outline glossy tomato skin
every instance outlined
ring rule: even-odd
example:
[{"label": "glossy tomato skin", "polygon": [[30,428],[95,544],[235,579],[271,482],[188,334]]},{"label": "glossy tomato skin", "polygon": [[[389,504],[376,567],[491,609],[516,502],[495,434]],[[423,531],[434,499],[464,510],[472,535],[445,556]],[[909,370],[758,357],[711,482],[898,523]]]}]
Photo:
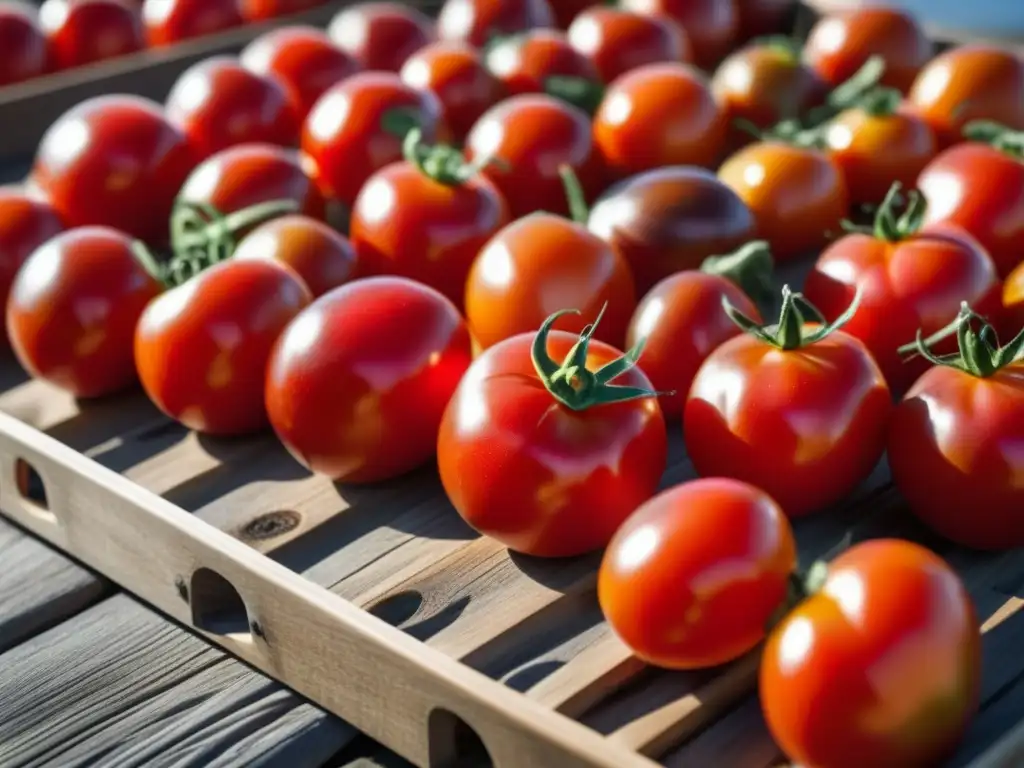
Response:
[{"label": "glossy tomato skin", "polygon": [[591,82],[599,82],[599,75],[595,66],[589,59],[571,46],[563,32],[549,29],[534,29],[498,42],[487,51],[486,62],[490,70],[502,83],[509,94],[545,92],[547,79],[553,76],[572,77]]},{"label": "glossy tomato skin", "polygon": [[140,317],[135,334],[135,356],[140,381],[148,396],[161,411],[197,432],[224,436],[246,434],[260,430],[268,424],[264,401],[264,378],[272,347],[284,328],[311,300],[311,294],[298,276],[286,266],[267,260],[246,259],[222,261],[152,301]]},{"label": "glossy tomato skin", "polygon": [[554,14],[557,27],[563,30],[568,28],[572,21],[581,13],[596,4],[596,0],[556,0],[556,2],[551,3]]},{"label": "glossy tomato skin", "polygon": [[849,495],[873,470],[884,450],[887,421],[892,410],[891,396],[882,373],[861,342],[839,330],[823,340],[798,350],[781,351],[745,333],[727,341],[708,356],[695,377],[684,408],[683,425],[688,455],[699,475],[730,477],[754,484],[769,493],[792,518],[819,511]]},{"label": "glossy tomato skin", "polygon": [[616,79],[609,87],[593,121],[594,140],[606,168],[614,176],[621,178],[654,168],[675,165],[715,165],[725,145],[727,123],[712,94],[704,76],[692,66],[675,63],[660,63],[638,67]]},{"label": "glossy tomato skin", "polygon": [[689,62],[693,60],[692,47],[685,30],[672,19],[637,14],[607,6],[594,6],[578,15],[566,32],[569,44],[593,62],[602,81],[608,84],[622,74],[645,64],[665,62]]},{"label": "glossy tomato skin", "polygon": [[402,159],[402,137],[387,132],[384,122],[385,115],[394,110],[408,111],[416,115],[425,142],[430,143],[447,140],[451,134],[442,119],[442,107],[434,93],[414,89],[403,82],[396,73],[370,71],[357,74],[334,86],[324,93],[307,116],[302,132],[301,149],[311,159],[316,181],[323,195],[351,207],[362,187],[372,174],[387,165]]},{"label": "glossy tomato skin", "polygon": [[443,106],[443,120],[451,130],[455,141],[461,143],[476,121],[506,94],[503,85],[485,66],[483,56],[474,48],[462,42],[439,42],[424,47],[407,59],[400,72],[403,81],[414,88],[433,92]]},{"label": "glossy tomato skin", "polygon": [[10,3],[0,6],[0,86],[24,81],[44,74],[48,68],[48,43],[40,27],[36,13],[28,4]]},{"label": "glossy tomato skin", "polygon": [[50,67],[60,70],[73,68],[138,51],[144,47],[144,34],[138,10],[127,0],[45,0],[39,8],[39,23],[49,43]]},{"label": "glossy tomato skin", "polygon": [[[558,403],[539,381],[529,353],[535,337],[531,332],[508,339],[483,352],[470,367],[448,405],[442,421],[437,443],[440,478],[452,505],[473,528],[518,552],[541,557],[568,557],[604,548],[622,522],[655,492],[665,467],[667,451],[666,427],[656,399],[650,398],[574,411]],[[553,330],[548,339],[548,352],[554,360],[562,361],[579,338],[574,334]],[[590,343],[587,368],[594,370],[622,354],[602,341]],[[614,381],[627,386],[650,387],[646,377],[635,367]]]},{"label": "glossy tomato skin", "polygon": [[453,305],[433,289],[403,278],[381,277],[357,281],[325,294],[297,317],[279,339],[267,370],[266,405],[273,427],[291,454],[307,468],[345,483],[375,482],[399,476],[429,461],[435,452],[437,435],[444,408],[471,361],[471,341],[464,322]]},{"label": "glossy tomato skin", "polygon": [[573,168],[588,200],[603,187],[604,170],[594,148],[589,117],[581,110],[546,94],[522,94],[502,101],[486,112],[473,127],[467,136],[465,150],[468,159],[491,158],[498,162],[483,169],[483,173],[502,191],[514,219],[538,210],[561,214],[569,214],[569,205],[559,170],[560,165],[567,164]]},{"label": "glossy tomato skin", "polygon": [[54,206],[68,226],[102,225],[111,226],[149,242],[161,242],[166,239],[171,208],[183,181],[195,165],[197,158],[184,133],[169,123],[156,103],[137,96],[101,96],[79,103],[55,121],[41,138],[32,172],[33,181]]},{"label": "glossy tomato skin", "polygon": [[549,0],[446,0],[439,13],[437,20],[438,35],[441,39],[462,41],[481,48],[497,36],[505,36],[537,28],[555,27],[555,17]]},{"label": "glossy tomato skin", "polygon": [[929,550],[908,541],[879,538],[856,545],[832,561],[824,587],[797,607],[773,631],[766,644],[760,669],[760,698],[769,730],[787,755],[796,763],[834,768],[900,768],[938,764],[952,752],[977,708],[980,682],[981,646],[975,611],[962,582],[947,564]]},{"label": "glossy tomato skin", "polygon": [[699,168],[675,166],[648,171],[627,179],[609,189],[593,206],[588,222],[590,231],[612,244],[629,262],[639,297],[661,279],[685,269],[697,269],[707,256],[728,254],[754,237],[755,225],[753,215],[741,199],[710,172]]},{"label": "glossy tomato skin", "polygon": [[362,269],[368,274],[397,275],[417,280],[439,291],[458,307],[462,307],[467,277],[473,261],[485,243],[509,221],[508,208],[499,190],[483,175],[476,175],[464,183],[449,185],[432,179],[411,163],[403,161],[386,167],[368,179],[353,207],[349,232]]},{"label": "glossy tomato skin", "polygon": [[313,8],[321,4],[322,0],[239,0],[243,17],[246,22],[255,22],[267,20],[296,13]]},{"label": "glossy tomato skin", "polygon": [[133,251],[133,238],[109,227],[80,227],[60,233],[35,250],[23,264],[12,284],[6,310],[7,332],[17,359],[30,374],[53,383],[82,399],[112,394],[131,386],[136,379],[132,342],[137,321],[148,303],[162,292],[162,285],[143,268]]},{"label": "glossy tomato skin", "polygon": [[328,25],[327,32],[336,45],[356,59],[364,69],[397,72],[411,55],[435,39],[434,25],[431,19],[416,8],[398,2],[375,1],[361,3],[341,10]]},{"label": "glossy tomato skin", "polygon": [[579,334],[587,324],[594,322],[603,306],[608,304],[594,337],[621,349],[625,339],[626,328],[636,303],[634,286],[628,265],[610,244],[589,232],[584,226],[562,217],[538,212],[513,222],[501,230],[480,250],[466,281],[466,316],[475,341],[484,349],[517,335],[537,330],[550,314],[568,308],[577,309],[581,314],[564,316],[555,323],[554,328]]},{"label": "glossy tomato skin", "polygon": [[789,522],[780,506],[759,488],[730,479],[709,477],[674,486],[644,503],[618,530],[605,553],[598,573],[598,597],[603,613],[616,634],[641,660],[659,667],[677,669],[704,669],[731,662],[754,648],[763,639],[770,619],[786,599],[790,577],[796,568],[796,545]]},{"label": "glossy tomato skin", "polygon": [[1002,324],[1008,340],[1024,329],[1024,262],[1007,276],[1003,284],[1002,302],[1003,306],[1003,315]]},{"label": "glossy tomato skin", "polygon": [[720,345],[742,332],[722,309],[723,298],[752,319],[760,322],[761,316],[757,307],[735,282],[725,277],[694,270],[686,270],[664,278],[644,295],[631,319],[625,347],[631,348],[642,339],[647,339],[640,360],[640,365],[659,392],[670,393],[660,397],[659,401],[666,419],[678,418],[682,413],[693,379],[706,358]]},{"label": "glossy tomato skin", "polygon": [[739,25],[739,5],[745,0],[620,0],[619,6],[624,10],[640,14],[658,16],[672,19],[685,29],[692,45],[694,62],[703,68],[711,69],[728,53],[735,43]]},{"label": "glossy tomato skin", "polygon": [[237,0],[143,0],[141,11],[147,45],[151,47],[169,46],[181,41],[215,33],[236,27],[243,23]]},{"label": "glossy tomato skin", "polygon": [[254,40],[239,55],[243,67],[264,77],[275,79],[289,93],[296,117],[303,120],[316,101],[327,89],[359,71],[362,67],[353,57],[335,45],[323,31],[309,26],[291,25],[269,31]]},{"label": "glossy tomato skin", "polygon": [[975,237],[989,253],[1001,276],[1007,276],[1024,258],[1024,163],[986,144],[967,142],[947,149],[926,166],[918,178],[917,186],[928,202],[925,223],[948,223],[961,227]]}]

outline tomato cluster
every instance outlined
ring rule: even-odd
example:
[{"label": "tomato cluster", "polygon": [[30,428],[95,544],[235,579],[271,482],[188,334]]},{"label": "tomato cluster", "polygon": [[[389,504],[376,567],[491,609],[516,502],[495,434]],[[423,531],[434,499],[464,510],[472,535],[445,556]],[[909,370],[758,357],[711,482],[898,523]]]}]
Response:
[{"label": "tomato cluster", "polygon": [[[678,669],[714,667],[762,647],[760,691],[767,724],[790,758],[819,768],[928,765],[955,746],[978,703],[979,633],[970,597],[948,565],[920,545],[893,539],[862,543],[807,571],[800,570],[794,529],[843,500],[887,457],[894,483],[917,518],[955,544],[991,551],[1024,545],[1024,454],[1024,63],[1011,53],[975,44],[937,55],[912,16],[877,5],[822,18],[803,45],[779,36],[790,0],[620,0],[447,0],[436,21],[395,2],[364,2],[341,11],[326,30],[287,25],[264,34],[236,57],[207,58],[183,72],[163,105],[134,96],[102,96],[74,107],[46,131],[25,186],[0,190],[0,291],[11,349],[26,370],[84,399],[112,395],[138,382],[157,407],[192,430],[238,436],[270,428],[299,463],[342,484],[388,481],[434,461],[453,509],[477,531],[526,556],[567,557],[604,550],[596,594],[609,626],[646,663]],[[172,37],[307,7],[309,2],[205,3],[202,24],[182,1],[161,4],[163,34]],[[681,439],[697,479],[660,491],[673,435]],[[774,264],[811,260],[802,290],[776,284]],[[26,35],[9,68],[27,72],[46,46]],[[87,56],[91,35],[64,35],[67,59]]]}]

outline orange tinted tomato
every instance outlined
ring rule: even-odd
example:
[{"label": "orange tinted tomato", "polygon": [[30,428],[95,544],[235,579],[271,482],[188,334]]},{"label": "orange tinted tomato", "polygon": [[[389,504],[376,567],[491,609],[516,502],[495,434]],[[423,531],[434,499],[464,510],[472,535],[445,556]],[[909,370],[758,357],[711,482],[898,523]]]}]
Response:
[{"label": "orange tinted tomato", "polygon": [[262,21],[301,12],[321,4],[322,0],[239,0],[243,17],[248,22]]},{"label": "orange tinted tomato", "polygon": [[608,89],[594,119],[594,141],[606,167],[613,174],[623,177],[657,167],[675,165],[715,165],[724,146],[727,124],[709,89],[705,77],[690,65],[663,63],[639,67],[616,79]]},{"label": "orange tinted tomato", "polygon": [[504,85],[507,92],[512,94],[542,92],[547,89],[547,79],[553,76],[570,77],[592,82],[600,78],[591,60],[572,47],[563,32],[546,29],[535,29],[501,40],[488,50],[486,62],[490,70]]},{"label": "orange tinted tomato", "polygon": [[30,5],[18,3],[6,3],[0,7],[0,86],[15,83],[42,75],[48,68],[48,43],[39,25],[37,15]]},{"label": "orange tinted tomato", "polygon": [[797,0],[738,0],[737,7],[739,21],[738,40],[742,43],[756,38],[784,34],[792,28],[792,16],[797,7]]},{"label": "orange tinted tomato", "polygon": [[132,342],[137,321],[148,303],[161,292],[163,285],[145,270],[133,250],[135,243],[131,237],[109,227],[81,227],[58,234],[29,255],[13,281],[6,310],[7,330],[13,350],[22,366],[32,375],[47,380],[83,399],[111,394],[130,386],[136,379]]},{"label": "orange tinted tomato", "polygon": [[946,563],[924,547],[903,540],[883,539],[862,542],[839,556],[829,566],[824,586],[790,613],[770,634],[761,660],[760,699],[769,730],[790,759],[801,764],[839,768],[904,768],[937,764],[950,754],[977,708],[981,669],[981,646],[974,607],[961,581]]},{"label": "orange tinted tomato", "polygon": [[463,41],[479,47],[486,45],[494,38],[537,28],[553,27],[556,21],[549,0],[446,0],[439,13],[437,20],[438,37],[447,40]]},{"label": "orange tinted tomato", "polygon": [[747,0],[620,0],[619,5],[623,10],[673,19],[684,28],[692,45],[695,62],[704,69],[713,68],[730,50],[735,42],[739,24],[739,6]]},{"label": "orange tinted tomato", "polygon": [[50,66],[55,69],[68,69],[142,50],[145,44],[141,20],[137,10],[128,0],[45,0],[39,7],[39,24],[48,41]]},{"label": "orange tinted tomato", "polygon": [[238,26],[243,23],[237,0],[144,0],[141,10],[147,44],[151,47],[167,46],[181,41],[214,33]]},{"label": "orange tinted tomato", "polygon": [[685,30],[671,19],[637,14],[611,7],[595,6],[579,14],[566,31],[569,44],[593,62],[602,81],[608,84],[619,76],[642,65],[661,62],[688,62],[692,60],[692,48]]},{"label": "orange tinted tomato", "polygon": [[618,636],[643,661],[661,667],[681,669],[707,668],[733,661],[754,648],[763,639],[770,619],[786,600],[790,578],[796,568],[796,547],[790,524],[778,504],[764,492],[748,484],[729,479],[717,478],[691,481],[666,490],[643,504],[618,530],[605,553],[598,573],[598,598],[605,617]]},{"label": "orange tinted tomato", "polygon": [[1003,285],[1002,301],[1004,309],[1003,316],[1003,325],[1011,337],[1024,328],[1024,261],[1023,263],[1010,273],[1006,278]]},{"label": "orange tinted tomato", "polygon": [[[695,376],[684,410],[683,423],[687,453],[700,476],[732,477],[756,485],[770,494],[791,517],[818,511],[841,500],[869,475],[884,453],[886,423],[892,409],[889,389],[879,368],[861,341],[838,329],[820,337],[827,329],[803,323],[801,313],[781,311],[781,328],[770,328],[772,344],[750,332],[728,340],[709,355]],[[784,302],[793,302],[793,295],[786,292]]]},{"label": "orange tinted tomato", "polygon": [[773,141],[763,141],[745,147],[729,158],[719,169],[719,178],[745,202],[755,217],[759,236],[769,241],[774,255],[780,262],[800,257],[821,247],[841,231],[841,224],[847,214],[849,197],[843,175],[837,163],[821,151]]},{"label": "orange tinted tomato", "polygon": [[[665,467],[667,452],[666,426],[655,398],[647,397],[584,407],[609,390],[590,377],[575,387],[552,372],[580,340],[574,333],[544,332],[517,335],[486,350],[473,362],[449,403],[442,420],[437,447],[440,476],[447,495],[457,511],[472,527],[520,553],[545,557],[573,556],[604,547],[624,520],[641,504],[654,494]],[[594,372],[620,358],[619,351],[599,341],[582,345],[568,365]],[[628,394],[641,394],[651,389],[640,369],[633,367],[611,379],[613,385],[636,388]],[[530,355],[534,346],[540,349],[539,369]]]},{"label": "orange tinted tomato", "polygon": [[325,294],[297,316],[280,337],[267,368],[266,405],[274,430],[293,456],[305,466],[341,482],[373,482],[393,478],[429,461],[435,452],[438,428],[445,406],[471,361],[470,336],[454,305],[430,288],[406,279],[385,277],[359,280]]},{"label": "orange tinted tomato", "polygon": [[433,21],[418,9],[404,3],[383,1],[360,2],[339,11],[328,25],[327,32],[337,46],[355,58],[367,70],[398,72],[408,57],[435,39]]},{"label": "orange tinted tomato", "polygon": [[247,259],[222,261],[152,301],[140,317],[135,334],[135,355],[140,382],[149,397],[158,408],[190,429],[214,435],[238,435],[260,430],[268,423],[264,403],[264,378],[272,346],[285,327],[312,299],[309,291],[296,274],[285,265],[266,260]]}]

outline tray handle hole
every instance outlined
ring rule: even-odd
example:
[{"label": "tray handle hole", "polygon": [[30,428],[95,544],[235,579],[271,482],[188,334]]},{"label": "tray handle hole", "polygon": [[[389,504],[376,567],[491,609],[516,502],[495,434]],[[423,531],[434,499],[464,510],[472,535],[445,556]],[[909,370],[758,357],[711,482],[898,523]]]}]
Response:
[{"label": "tray handle hole", "polygon": [[448,710],[441,708],[437,708],[431,711],[428,720],[429,752],[429,768],[490,768],[495,764],[482,739],[466,721]]},{"label": "tray handle hole", "polygon": [[38,471],[25,459],[17,458],[14,466],[15,484],[19,494],[24,501],[28,503],[29,509],[37,515],[54,522],[56,517],[50,511],[46,489],[42,478]]},{"label": "tray handle hole", "polygon": [[250,636],[250,622],[245,604],[237,590],[222,576],[209,568],[199,568],[193,573],[189,590],[193,625],[198,629],[212,634],[223,635],[239,635]]}]

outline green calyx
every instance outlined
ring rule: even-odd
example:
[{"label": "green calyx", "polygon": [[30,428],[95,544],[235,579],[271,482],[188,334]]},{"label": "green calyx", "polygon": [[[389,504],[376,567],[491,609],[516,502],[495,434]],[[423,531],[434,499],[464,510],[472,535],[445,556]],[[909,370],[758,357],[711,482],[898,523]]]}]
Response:
[{"label": "green calyx", "polygon": [[643,388],[610,384],[613,380],[635,366],[643,350],[645,339],[641,340],[623,356],[608,363],[595,371],[591,371],[586,367],[589,344],[607,306],[605,304],[593,323],[585,327],[578,339],[561,364],[554,361],[547,352],[547,341],[553,325],[559,318],[569,314],[580,314],[578,310],[563,310],[555,313],[546,319],[534,338],[531,355],[536,372],[546,388],[559,403],[574,411],[580,411],[599,406],[670,394]]},{"label": "green calyx", "polygon": [[970,140],[989,144],[998,150],[1015,158],[1024,159],[1024,131],[1019,131],[994,121],[984,120],[968,122],[963,131],[964,137]]},{"label": "green calyx", "polygon": [[827,580],[829,571],[827,562],[820,560],[815,562],[805,571],[797,570],[792,573],[788,579],[786,596],[782,602],[768,620],[767,630],[769,634],[792,610],[809,597],[820,591]]},{"label": "green calyx", "polygon": [[868,114],[875,117],[883,117],[892,115],[896,112],[903,100],[902,94],[896,89],[885,87],[876,87],[866,92],[855,105]]},{"label": "green calyx", "polygon": [[866,234],[881,240],[894,243],[904,240],[916,234],[922,226],[927,212],[927,201],[919,191],[911,190],[904,196],[900,182],[894,182],[883,200],[875,210],[874,221],[871,227],[861,226],[843,221],[843,228],[845,232]]},{"label": "green calyx", "polygon": [[781,35],[770,35],[756,38],[750,42],[750,47],[767,49],[777,54],[782,60],[795,66],[799,63],[802,45],[800,41],[792,37]]},{"label": "green calyx", "polygon": [[[788,285],[782,288],[782,299],[778,323],[771,325],[762,325],[745,315],[723,296],[722,300],[723,308],[730,318],[739,328],[765,343],[784,351],[797,350],[821,341],[847,323],[855,314],[861,298],[861,290],[858,288],[853,300],[848,308],[832,323],[827,323],[819,311],[799,293],[793,292]],[[809,330],[806,326],[809,321],[820,325],[813,330]]]},{"label": "green calyx", "polygon": [[759,306],[768,306],[774,298],[775,292],[772,277],[774,265],[768,241],[758,240],[746,244],[732,253],[725,255],[708,257],[701,265],[700,270],[705,273],[719,275],[728,279],[737,285]]},{"label": "green calyx", "polygon": [[[1024,361],[1024,329],[1005,346],[1000,345],[996,331],[990,323],[971,309],[967,302],[963,302],[955,321],[926,339],[919,329],[915,341],[899,348],[898,353],[907,360],[919,354],[934,365],[947,366],[980,378],[988,378],[1007,366]],[[954,333],[957,337],[958,352],[937,356],[931,349]],[[974,330],[975,323],[980,325],[979,331]]]},{"label": "green calyx", "polygon": [[562,181],[568,204],[571,218],[574,222],[585,225],[589,218],[590,210],[581,184],[577,175],[572,167],[567,164],[561,164],[558,169],[559,175]]},{"label": "green calyx", "polygon": [[553,75],[546,78],[543,83],[544,91],[548,94],[584,111],[589,115],[593,115],[597,110],[604,97],[605,87],[602,83],[585,78],[573,76]]},{"label": "green calyx", "polygon": [[406,160],[427,177],[443,185],[456,186],[463,184],[478,173],[492,161],[486,160],[475,162],[467,162],[462,152],[455,147],[447,145],[427,145],[423,141],[421,128],[413,127],[405,136],[403,143],[403,154]]}]

